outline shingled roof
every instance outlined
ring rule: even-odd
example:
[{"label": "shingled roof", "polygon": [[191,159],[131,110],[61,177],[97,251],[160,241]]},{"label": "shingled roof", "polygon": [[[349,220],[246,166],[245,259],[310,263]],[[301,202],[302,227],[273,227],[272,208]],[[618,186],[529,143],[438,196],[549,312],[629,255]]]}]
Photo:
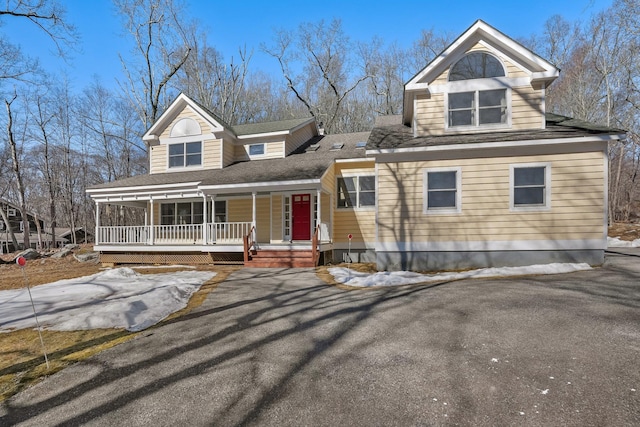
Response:
[{"label": "shingled roof", "polygon": [[625,134],[624,130],[606,127],[563,116],[546,113],[546,129],[481,133],[433,135],[414,137],[412,127],[401,124],[375,127],[372,131],[367,142],[367,150],[382,150],[451,145],[459,145],[475,143],[504,142],[539,140],[549,139],[582,137],[600,134],[616,135]]},{"label": "shingled roof", "polygon": [[[370,132],[317,136],[308,141],[291,154],[283,158],[247,161],[237,162],[222,169],[214,169],[141,175],[93,186],[89,189],[101,189],[187,183],[193,182],[205,186],[259,183],[314,179],[320,179],[325,172],[335,160],[342,159],[365,158],[365,151],[361,148],[356,148],[357,142],[366,142]],[[333,144],[345,144],[339,149],[332,149]],[[317,145],[317,151],[309,148]]]}]

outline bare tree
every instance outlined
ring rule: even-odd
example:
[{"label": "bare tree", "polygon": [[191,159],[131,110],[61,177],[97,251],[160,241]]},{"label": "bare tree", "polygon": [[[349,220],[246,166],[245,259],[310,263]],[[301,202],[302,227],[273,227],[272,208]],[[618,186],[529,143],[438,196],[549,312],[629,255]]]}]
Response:
[{"label": "bare tree", "polygon": [[144,127],[149,128],[155,121],[163,108],[167,106],[170,96],[166,93],[170,88],[170,82],[187,61],[194,43],[194,28],[192,23],[185,19],[185,8],[176,0],[114,0],[115,7],[122,16],[125,29],[133,39],[134,47],[133,57],[120,57],[123,69],[127,77],[127,82],[120,82],[123,90],[129,97],[132,104],[135,108]]},{"label": "bare tree", "polygon": [[335,133],[360,130],[358,125],[350,122],[348,113],[345,109],[349,95],[368,78],[366,64],[355,64],[356,58],[348,54],[353,51],[353,45],[343,30],[341,21],[333,19],[328,25],[323,21],[315,23],[302,23],[295,32],[282,30],[276,32],[273,45],[269,47],[263,44],[262,49],[278,61],[288,88],[318,122],[323,124],[327,133]]}]

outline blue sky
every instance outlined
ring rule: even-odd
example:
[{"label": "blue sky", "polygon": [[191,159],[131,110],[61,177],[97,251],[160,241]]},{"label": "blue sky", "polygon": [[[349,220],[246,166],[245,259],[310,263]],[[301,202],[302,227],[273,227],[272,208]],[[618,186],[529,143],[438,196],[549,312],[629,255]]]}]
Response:
[{"label": "blue sky", "polygon": [[[214,46],[228,58],[237,53],[239,47],[244,45],[254,52],[250,67],[277,74],[277,64],[260,50],[260,42],[269,42],[275,28],[295,29],[300,23],[338,18],[342,20],[344,29],[352,39],[366,41],[377,35],[387,42],[396,41],[400,46],[407,47],[418,38],[422,29],[432,29],[460,34],[477,19],[482,19],[513,38],[525,37],[542,33],[544,21],[557,13],[569,20],[586,22],[592,15],[612,5],[612,0],[573,0],[534,2],[498,1],[484,2],[461,0],[456,2],[438,1],[343,1],[325,0],[306,6],[300,1],[261,0],[229,1],[186,0],[191,15],[200,21],[201,27],[209,32],[209,44]],[[61,0],[66,5],[69,21],[76,25],[81,37],[77,51],[67,63],[52,55],[53,45],[36,27],[23,20],[5,17],[0,31],[3,37],[20,46],[30,55],[38,58],[47,71],[67,74],[76,90],[82,90],[96,74],[107,87],[114,87],[116,78],[123,79],[118,52],[126,56],[130,47],[121,36],[120,22],[110,0]]]}]

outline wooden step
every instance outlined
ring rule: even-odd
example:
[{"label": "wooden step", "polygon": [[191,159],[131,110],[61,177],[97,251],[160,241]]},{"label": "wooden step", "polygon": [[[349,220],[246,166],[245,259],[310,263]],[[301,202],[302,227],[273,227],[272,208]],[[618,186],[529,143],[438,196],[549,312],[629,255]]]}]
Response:
[{"label": "wooden step", "polygon": [[313,259],[313,251],[309,250],[288,250],[259,250],[252,253],[248,262],[245,262],[245,266],[249,267],[264,268],[300,268],[315,267],[315,263]]}]

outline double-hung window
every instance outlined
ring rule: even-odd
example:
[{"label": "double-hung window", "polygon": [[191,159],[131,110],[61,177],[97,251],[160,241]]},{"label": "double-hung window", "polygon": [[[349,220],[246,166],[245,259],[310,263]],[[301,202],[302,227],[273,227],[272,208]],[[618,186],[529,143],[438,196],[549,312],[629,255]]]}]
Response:
[{"label": "double-hung window", "polygon": [[461,212],[461,193],[460,189],[461,183],[461,168],[439,169],[425,169],[423,177],[423,212],[427,214],[440,213],[457,213]]},{"label": "double-hung window", "polygon": [[177,143],[169,144],[169,158],[168,162],[169,168],[176,168],[200,166],[202,165],[202,142],[197,142]]},{"label": "double-hung window", "polygon": [[511,208],[514,210],[545,210],[550,208],[550,164],[522,164],[520,165],[511,165],[510,172],[510,177],[511,185],[510,192]]},{"label": "double-hung window", "polygon": [[507,104],[506,100],[507,96],[507,89],[497,89],[493,90],[482,90],[466,92],[452,93],[449,94],[448,110],[448,127],[465,126],[479,126],[493,124],[503,124],[507,123]]},{"label": "double-hung window", "polygon": [[337,203],[338,208],[352,208],[371,207],[375,206],[376,191],[375,188],[375,176],[370,176],[337,177],[337,183],[338,188],[337,195],[338,198]]},{"label": "double-hung window", "polygon": [[203,224],[203,202],[179,202],[175,203],[165,203],[161,204],[161,224],[164,225],[199,224]]}]

